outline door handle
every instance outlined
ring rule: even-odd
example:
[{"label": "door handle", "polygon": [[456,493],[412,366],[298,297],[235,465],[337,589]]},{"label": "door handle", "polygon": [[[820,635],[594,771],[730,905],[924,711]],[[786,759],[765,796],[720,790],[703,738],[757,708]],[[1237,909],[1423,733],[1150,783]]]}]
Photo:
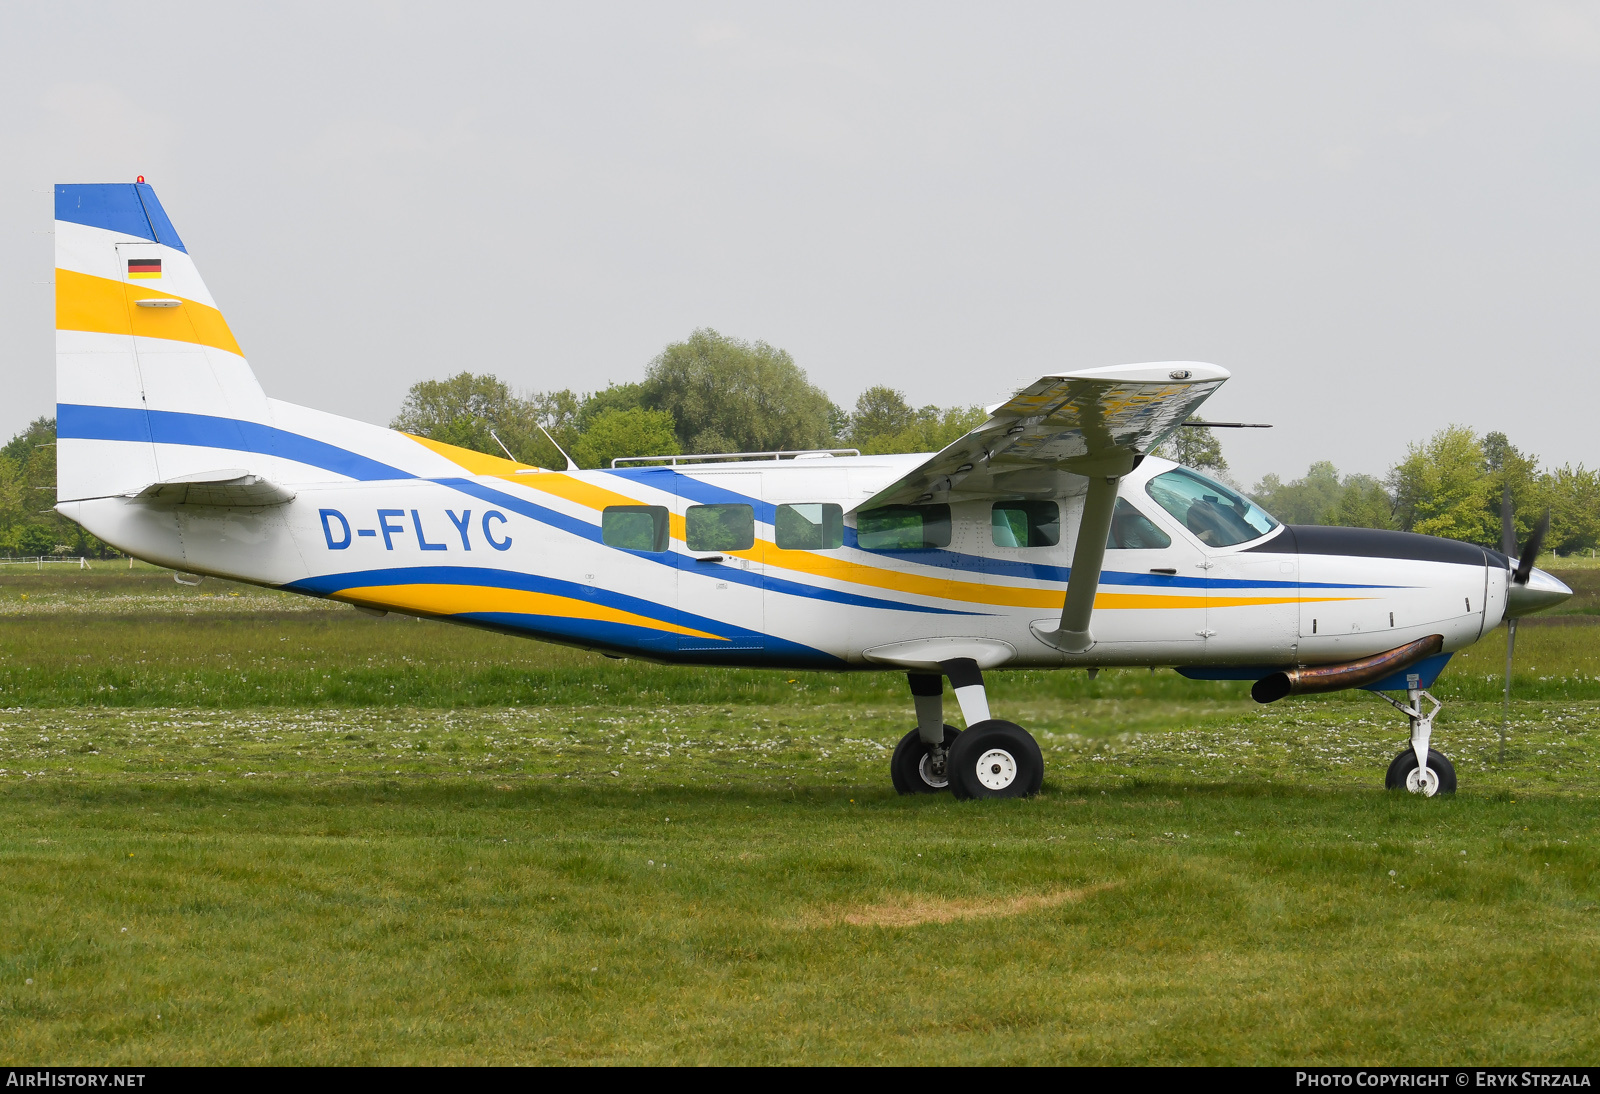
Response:
[{"label": "door handle", "polygon": [[725,561],[724,556],[720,555],[711,555],[696,558],[696,562],[701,563],[719,563]]},{"label": "door handle", "polygon": [[1153,574],[1172,575],[1176,575],[1177,571],[1175,568],[1151,568],[1149,572]]}]

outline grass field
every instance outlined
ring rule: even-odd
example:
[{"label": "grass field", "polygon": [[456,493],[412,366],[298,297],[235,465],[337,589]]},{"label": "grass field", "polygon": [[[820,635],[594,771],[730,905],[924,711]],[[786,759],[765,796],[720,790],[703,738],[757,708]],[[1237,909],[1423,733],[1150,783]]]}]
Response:
[{"label": "grass field", "polygon": [[1498,764],[1500,637],[1456,658],[1436,693],[1451,698],[1435,734],[1462,776],[1456,798],[1420,801],[1376,789],[1406,733],[1396,713],[1365,693],[1255,706],[1239,684],[1197,684],[1163,673],[993,673],[994,707],[1037,732],[1050,771],[1039,799],[995,804],[897,798],[887,784],[887,753],[910,720],[898,677],[682,670],[624,662],[434,624],[364,616],[218,583],[183,590],[159,573],[0,576],[0,1058],[14,1063],[348,1062],[1589,1062],[1600,1048],[1600,667],[1592,625],[1524,627],[1506,762]]}]

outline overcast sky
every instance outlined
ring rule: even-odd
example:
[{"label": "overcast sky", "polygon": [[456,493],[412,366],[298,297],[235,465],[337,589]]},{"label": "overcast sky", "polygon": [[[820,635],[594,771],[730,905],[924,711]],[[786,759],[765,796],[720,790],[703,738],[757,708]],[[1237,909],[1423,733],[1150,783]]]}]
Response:
[{"label": "overcast sky", "polygon": [[917,403],[986,403],[1044,372],[1146,360],[1211,360],[1234,372],[1207,414],[1276,424],[1223,438],[1237,478],[1301,474],[1312,459],[1379,474],[1413,441],[1452,421],[1502,431],[1549,463],[1600,463],[1595,417],[1600,344],[1600,4],[861,4],[82,4],[20,0],[0,7],[0,152],[3,156],[0,434],[53,410],[51,184],[149,178],[270,395],[385,423],[413,381],[463,370],[494,372],[520,389],[592,388],[635,379],[662,346],[701,326],[783,347],[844,407],[869,384],[892,384]]}]

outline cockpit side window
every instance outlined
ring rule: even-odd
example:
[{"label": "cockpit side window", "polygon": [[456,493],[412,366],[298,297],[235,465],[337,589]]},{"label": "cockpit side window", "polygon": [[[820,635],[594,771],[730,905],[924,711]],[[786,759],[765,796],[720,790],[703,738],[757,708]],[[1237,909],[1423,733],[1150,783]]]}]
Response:
[{"label": "cockpit side window", "polygon": [[1241,495],[1185,468],[1176,468],[1151,479],[1146,486],[1148,495],[1207,546],[1227,547],[1259,538],[1278,526],[1274,519]]},{"label": "cockpit side window", "polygon": [[1107,549],[1137,550],[1142,549],[1163,549],[1171,546],[1171,540],[1169,536],[1124,498],[1117,499],[1107,540]]}]

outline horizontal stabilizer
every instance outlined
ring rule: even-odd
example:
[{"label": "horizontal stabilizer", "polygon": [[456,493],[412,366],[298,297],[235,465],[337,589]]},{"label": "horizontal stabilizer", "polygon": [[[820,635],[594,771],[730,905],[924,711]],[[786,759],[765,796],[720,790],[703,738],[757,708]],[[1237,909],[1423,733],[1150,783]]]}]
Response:
[{"label": "horizontal stabilizer", "polygon": [[232,508],[264,507],[284,504],[295,497],[294,492],[247,471],[230,469],[184,476],[181,480],[171,480],[150,485],[135,495],[138,500],[180,505]]}]

